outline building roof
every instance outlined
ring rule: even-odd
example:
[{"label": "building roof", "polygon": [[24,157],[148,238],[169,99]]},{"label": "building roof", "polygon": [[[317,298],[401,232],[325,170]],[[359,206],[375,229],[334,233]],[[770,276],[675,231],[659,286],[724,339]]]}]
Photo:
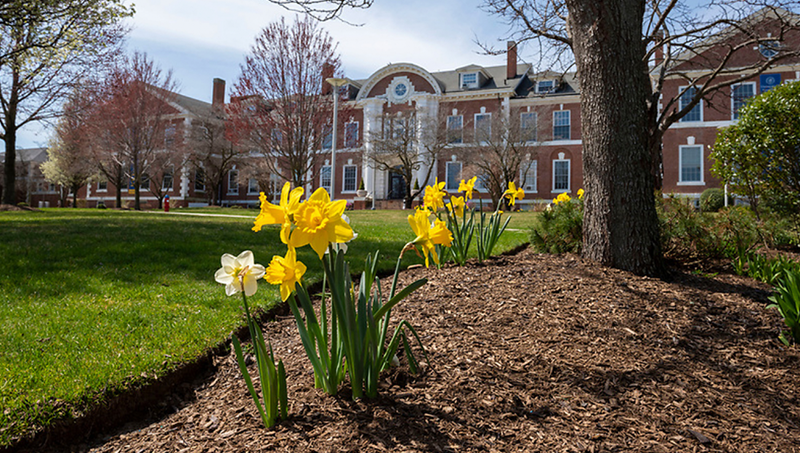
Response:
[{"label": "building roof", "polygon": [[[26,149],[16,149],[16,162],[23,163],[42,163],[48,160],[47,152],[47,148],[30,148]],[[0,161],[5,161],[5,150],[0,153]]]},{"label": "building roof", "polygon": [[[517,77],[510,79],[506,79],[506,65],[487,67],[483,67],[472,64],[454,70],[437,72],[430,73],[439,83],[444,93],[501,89],[516,89],[517,87],[531,68],[531,64],[519,64],[517,67]],[[461,87],[460,82],[459,75],[465,72],[479,72],[484,73],[488,79],[481,87],[477,88],[466,89]]]}]

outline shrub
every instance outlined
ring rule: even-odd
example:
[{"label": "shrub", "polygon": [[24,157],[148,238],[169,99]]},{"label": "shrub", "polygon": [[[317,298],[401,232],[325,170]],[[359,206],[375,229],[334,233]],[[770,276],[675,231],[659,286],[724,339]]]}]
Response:
[{"label": "shrub", "polygon": [[583,201],[577,198],[574,198],[552,204],[540,216],[538,225],[534,226],[531,233],[531,243],[535,250],[541,253],[580,253],[582,248]]},{"label": "shrub", "polygon": [[[797,270],[789,270],[787,269],[782,271],[782,279],[777,285],[775,293],[769,298],[772,303],[766,308],[777,308],[782,316],[792,338],[796,343],[800,341],[800,288],[798,281],[800,274]],[[782,332],[780,336],[781,341],[788,346],[790,343],[786,335],[786,332]]]},{"label": "shrub", "polygon": [[702,192],[700,199],[700,209],[704,212],[716,212],[725,206],[725,201],[724,190],[717,188],[709,188]]}]

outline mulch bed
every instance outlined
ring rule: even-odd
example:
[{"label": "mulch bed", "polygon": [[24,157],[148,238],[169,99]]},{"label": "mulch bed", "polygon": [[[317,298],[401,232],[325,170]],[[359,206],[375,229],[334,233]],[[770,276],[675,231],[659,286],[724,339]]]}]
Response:
[{"label": "mulch bed", "polygon": [[408,319],[421,335],[432,365],[418,375],[410,375],[404,365],[384,375],[382,392],[378,399],[353,402],[346,386],[336,398],[313,389],[313,377],[292,319],[284,317],[264,325],[277,357],[284,358],[289,381],[290,419],[269,430],[263,428],[232,355],[216,357],[217,371],[181,397],[173,398],[174,411],[165,417],[129,425],[90,444],[51,448],[55,451],[130,452],[220,452],[249,451],[358,452],[416,451],[423,452],[492,452],[511,451],[572,452],[632,451],[643,452],[800,452],[800,406],[798,402],[799,349],[784,347],[776,338],[783,324],[776,310],[765,310],[770,287],[745,278],[726,274],[703,276],[677,269],[669,282],[596,266],[573,256],[538,255],[527,249],[517,255],[500,257],[488,263],[441,269],[415,269],[402,273],[404,283],[426,276],[431,281],[393,311],[394,320]]}]

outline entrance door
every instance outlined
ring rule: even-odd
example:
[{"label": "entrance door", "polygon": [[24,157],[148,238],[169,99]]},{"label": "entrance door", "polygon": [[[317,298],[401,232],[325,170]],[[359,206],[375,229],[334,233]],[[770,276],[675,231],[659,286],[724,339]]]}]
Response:
[{"label": "entrance door", "polygon": [[[399,171],[389,171],[389,188],[388,199],[403,199],[405,195],[405,183],[403,178]],[[395,168],[402,168],[399,166]]]}]

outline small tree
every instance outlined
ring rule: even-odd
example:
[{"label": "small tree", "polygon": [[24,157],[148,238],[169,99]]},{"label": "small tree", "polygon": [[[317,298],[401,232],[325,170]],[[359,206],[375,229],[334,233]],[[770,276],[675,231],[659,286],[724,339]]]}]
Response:
[{"label": "small tree", "polygon": [[759,201],[768,201],[785,213],[797,214],[800,209],[800,82],[781,85],[752,99],[750,103],[741,110],[739,121],[719,132],[711,156],[715,161],[711,170],[724,182],[730,184],[733,192],[747,197],[758,215]]},{"label": "small tree", "polygon": [[500,115],[493,115],[490,131],[476,138],[477,149],[472,160],[474,165],[482,176],[483,182],[490,195],[494,206],[498,206],[504,192],[508,187],[508,182],[516,182],[521,188],[527,182],[523,179],[532,165],[538,153],[538,146],[535,125],[521,124],[519,115],[507,117]]},{"label": "small tree", "polygon": [[86,111],[82,101],[86,98],[81,98],[77,91],[65,106],[63,115],[59,120],[47,151],[48,160],[39,166],[45,178],[52,183],[68,187],[73,195],[73,207],[77,207],[77,193],[79,189],[90,181],[97,173],[97,169],[92,160],[89,140],[88,127],[85,121]]},{"label": "small tree", "polygon": [[341,64],[332,38],[310,18],[297,18],[291,26],[282,19],[263,28],[241,68],[242,72],[234,87],[234,94],[229,110],[229,121],[234,122],[237,144],[259,150],[264,157],[265,166],[297,187],[304,186],[311,171],[317,167],[324,154],[316,151],[321,149],[323,132],[331,117],[331,96],[323,96],[326,76],[333,77]]},{"label": "small tree", "polygon": [[165,147],[166,116],[177,112],[171,104],[176,95],[177,83],[172,80],[171,71],[165,73],[143,53],[135,52],[130,58],[126,58],[114,68],[110,76],[104,81],[91,122],[97,141],[95,145],[96,154],[101,154],[99,161],[105,163],[103,173],[110,177],[118,177],[121,170],[132,183],[135,197],[134,208],[139,211],[141,186],[146,182],[156,160],[156,154],[170,152]]},{"label": "small tree", "polygon": [[[413,111],[384,115],[382,131],[372,134],[370,138],[370,150],[367,154],[369,164],[376,169],[399,174],[402,178],[405,186],[404,203],[404,209],[410,209],[414,200],[422,191],[420,185],[424,186],[432,182],[432,175],[435,168],[435,162],[447,145],[447,138],[438,118],[422,119]],[[427,168],[421,184],[416,177],[421,168]]]},{"label": "small tree", "polygon": [[215,110],[193,121],[189,141],[191,152],[188,159],[197,167],[203,168],[205,182],[209,187],[208,200],[211,205],[221,205],[221,189],[229,171],[233,169],[236,164],[242,162],[242,158],[249,154],[242,142],[237,142],[231,139],[234,133],[231,129],[235,126],[235,122],[226,122],[226,116],[223,112]]}]

